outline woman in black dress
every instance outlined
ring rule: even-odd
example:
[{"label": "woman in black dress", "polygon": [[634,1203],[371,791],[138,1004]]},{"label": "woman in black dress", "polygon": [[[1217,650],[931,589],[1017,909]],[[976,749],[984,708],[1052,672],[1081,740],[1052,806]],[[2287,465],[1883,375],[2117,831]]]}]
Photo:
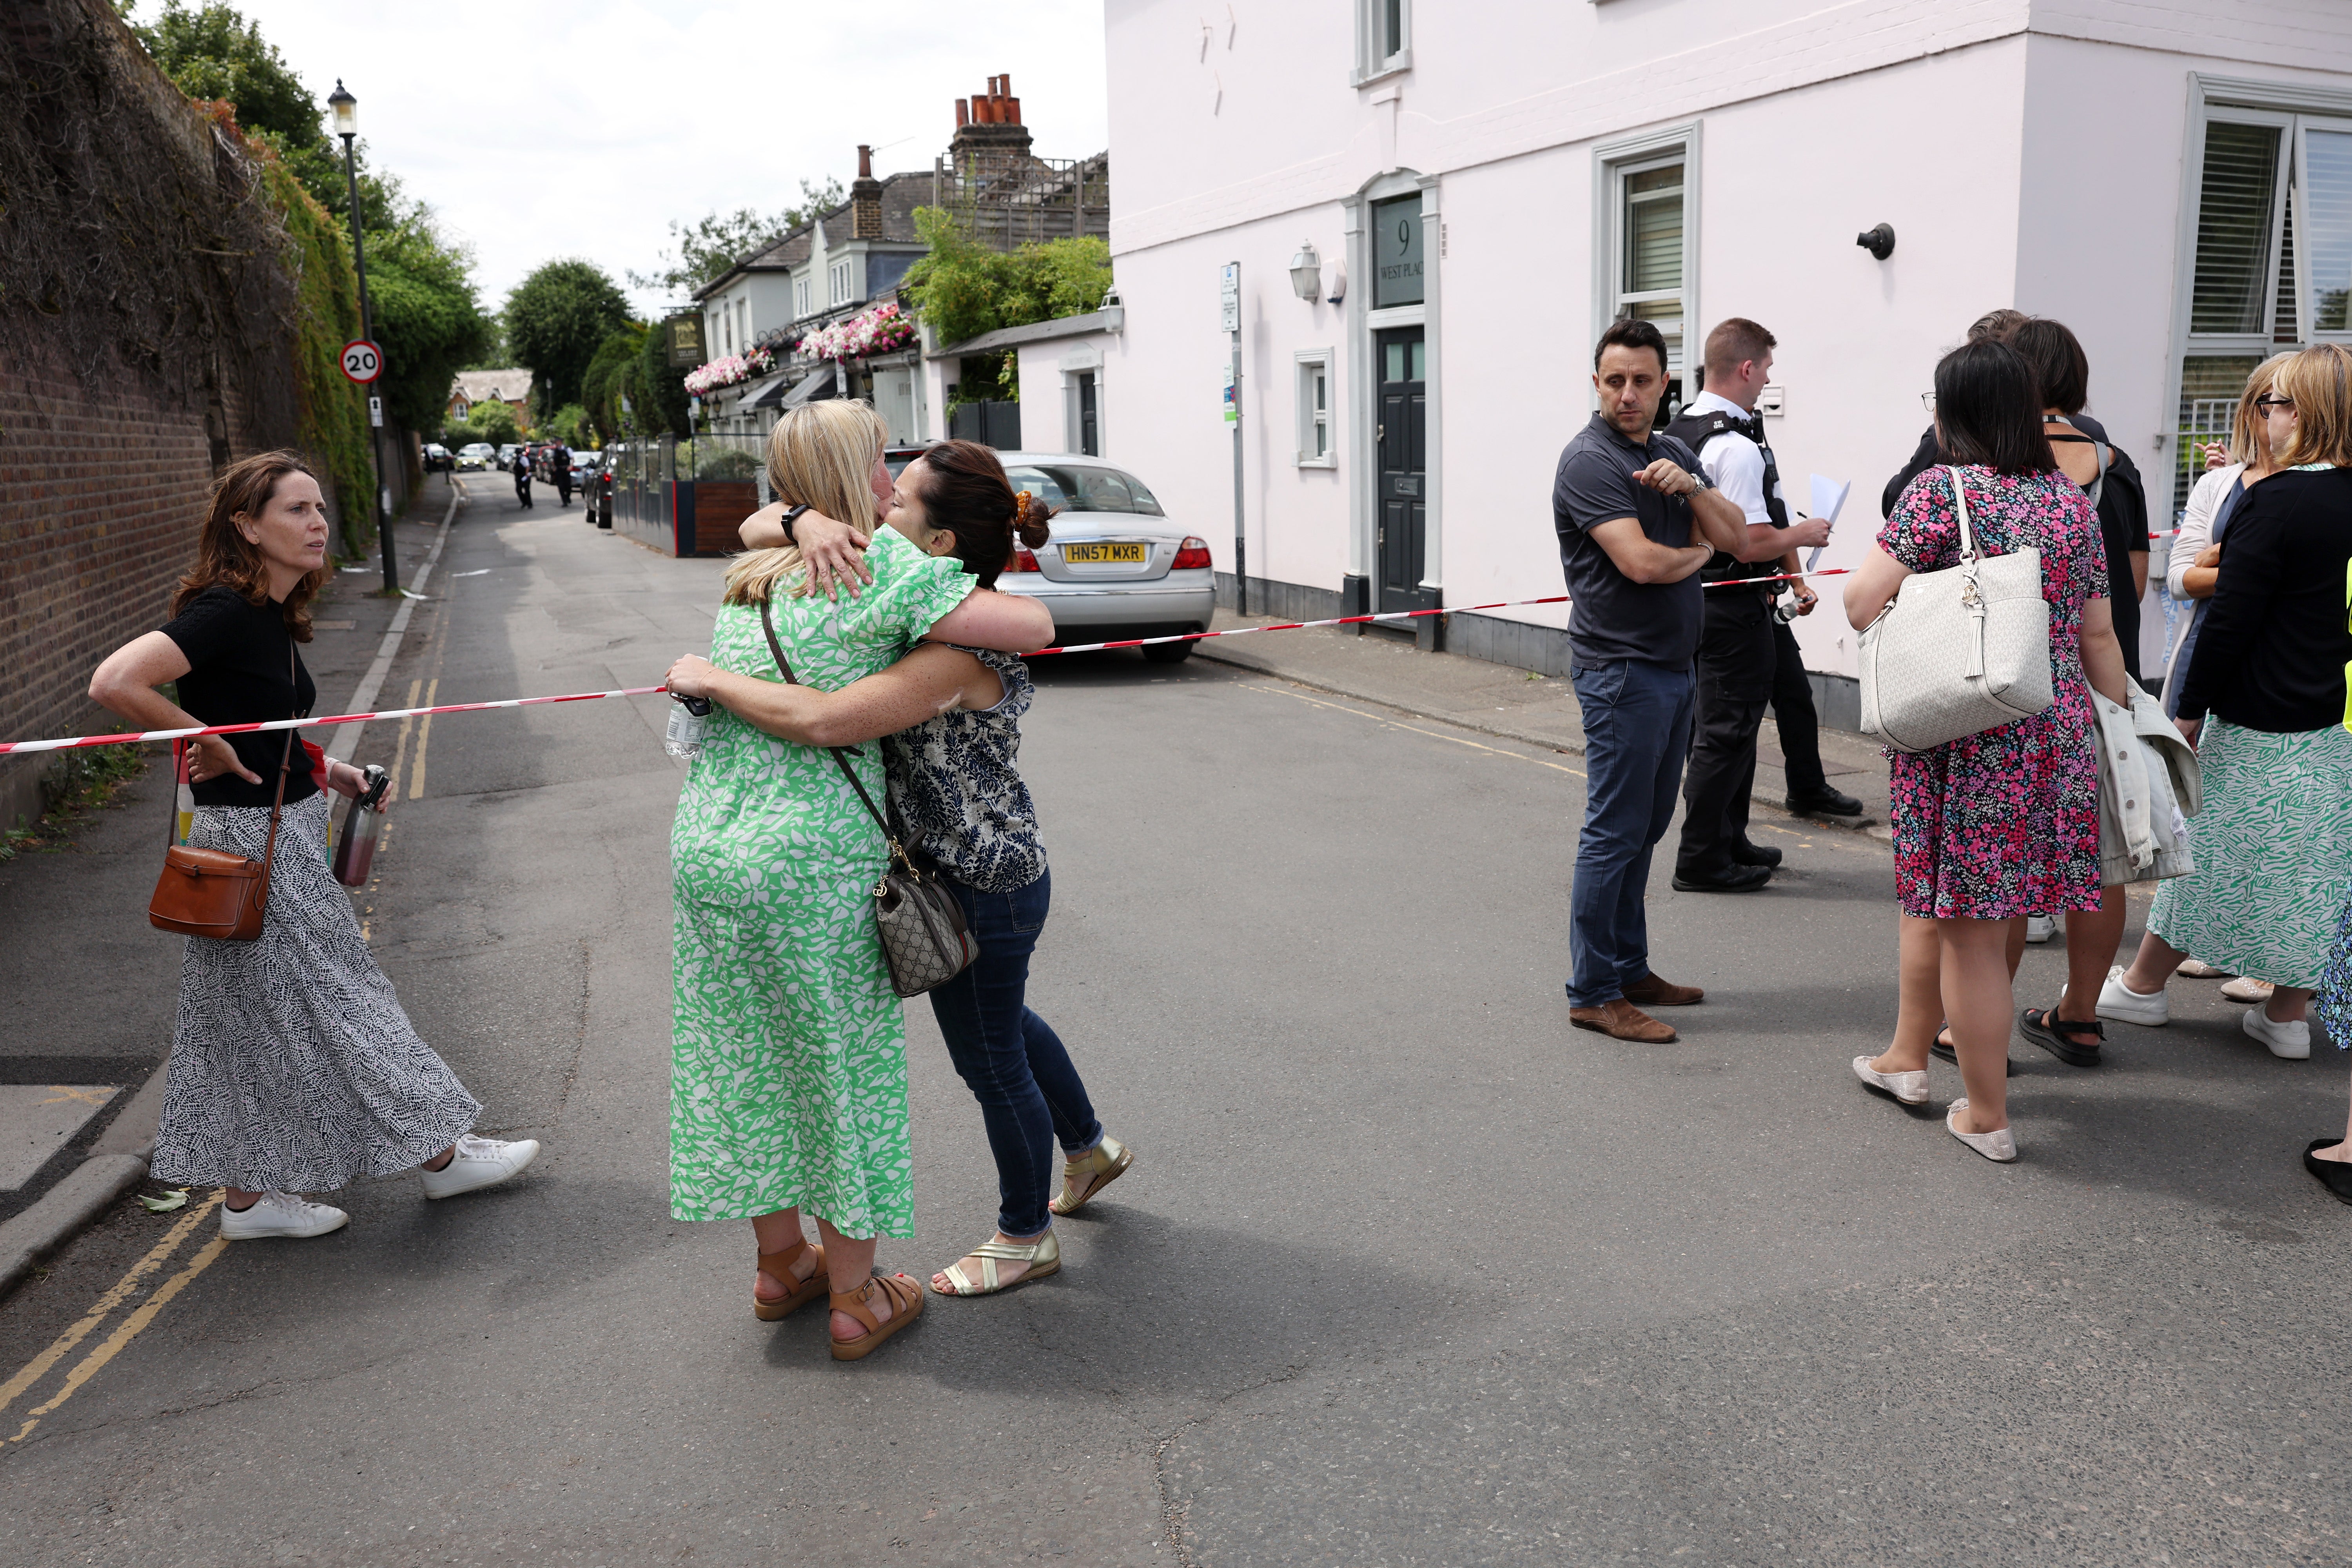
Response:
[{"label": "woman in black dress", "polygon": [[[187,774],[196,801],[190,842],[262,858],[283,769],[283,801],[262,936],[253,942],[188,937],[164,1102],[151,1169],[158,1179],[226,1186],[221,1231],[227,1239],[325,1235],[348,1222],[344,1211],[296,1196],[422,1165],[426,1197],[444,1197],[505,1181],[532,1162],[540,1144],[477,1138],[469,1132],[482,1108],[415,1031],[369,952],[346,892],[329,868],[327,791],[354,796],[365,786],[359,770],[319,755],[288,731],[201,738],[189,743]],[[311,637],[307,605],[326,579],[327,516],[318,481],[295,454],[278,451],[235,463],[215,484],[194,568],[175,595],[173,621],[114,651],[91,679],[91,698],[142,730],[276,721],[309,713],[316,690],[295,647]],[[154,689],[174,681],[177,704]]]}]

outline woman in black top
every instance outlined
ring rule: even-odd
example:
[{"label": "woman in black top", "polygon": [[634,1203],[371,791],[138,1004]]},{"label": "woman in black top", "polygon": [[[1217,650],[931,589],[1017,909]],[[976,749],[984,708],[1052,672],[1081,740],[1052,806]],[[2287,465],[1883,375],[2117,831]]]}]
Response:
[{"label": "woman in black top", "polygon": [[2166,1016],[2158,993],[2188,952],[2226,970],[2276,982],[2269,1001],[2246,1012],[2241,1026],[2278,1057],[2300,1060],[2310,1054],[2306,1005],[2328,958],[2336,916],[2352,889],[2352,738],[2343,727],[2352,636],[2347,629],[2347,570],[2352,552],[2352,351],[2326,344],[2299,353],[2282,368],[2264,405],[2279,469],[2249,489],[2223,539],[2216,588],[2181,689],[2179,724],[2198,743],[2204,799],[2189,832],[2197,870],[2159,887],[2137,960],[2109,982],[2102,1010],[2118,984],[2132,994],[2117,1000]]},{"label": "woman in black top", "polygon": [[[262,859],[284,773],[264,930],[258,941],[188,937],[165,1097],[151,1168],[157,1178],[226,1186],[221,1231],[227,1239],[322,1235],[347,1223],[343,1211],[294,1195],[423,1165],[426,1196],[442,1197],[501,1182],[530,1163],[540,1145],[473,1137],[480,1106],[415,1033],[367,948],[347,895],[329,868],[327,791],[355,796],[365,785],[358,770],[312,751],[290,731],[202,737],[188,744],[186,773],[196,803],[190,842]],[[195,569],[179,585],[173,621],[116,650],[91,679],[91,698],[142,729],[175,729],[307,716],[316,693],[295,645],[311,637],[307,605],[326,579],[327,517],[318,482],[294,454],[279,452],[247,458],[227,468],[214,486]],[[177,704],[154,689],[174,681]]]}]

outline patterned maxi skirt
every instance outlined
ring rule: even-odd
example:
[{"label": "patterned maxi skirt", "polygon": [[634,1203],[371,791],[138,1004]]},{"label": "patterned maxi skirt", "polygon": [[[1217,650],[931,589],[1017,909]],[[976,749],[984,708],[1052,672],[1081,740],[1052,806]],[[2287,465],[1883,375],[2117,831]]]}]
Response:
[{"label": "patterned maxi skirt", "polygon": [[2328,960],[2338,914],[2352,890],[2352,735],[2338,726],[2305,732],[2276,733],[2246,729],[2210,718],[2199,741],[2203,808],[2189,825],[2196,872],[2160,884],[2147,928],[2174,947],[2225,970],[2298,988],[2316,987]]},{"label": "patterned maxi skirt", "polygon": [[[283,809],[263,935],[251,943],[188,937],[164,1100],[152,1168],[157,1178],[253,1190],[332,1191],[360,1177],[386,1175],[417,1166],[472,1128],[482,1108],[415,1032],[365,944],[347,891],[331,875],[328,847],[330,796],[323,792]],[[269,829],[268,809],[199,808],[191,842],[261,858]]]}]

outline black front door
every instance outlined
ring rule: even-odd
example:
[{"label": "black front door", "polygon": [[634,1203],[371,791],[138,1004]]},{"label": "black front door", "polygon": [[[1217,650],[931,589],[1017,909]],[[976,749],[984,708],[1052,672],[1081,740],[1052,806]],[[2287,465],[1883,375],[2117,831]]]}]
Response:
[{"label": "black front door", "polygon": [[1080,453],[1088,456],[1100,456],[1096,375],[1091,371],[1078,374],[1076,380]]},{"label": "black front door", "polygon": [[1374,352],[1380,375],[1378,401],[1378,531],[1376,537],[1377,611],[1384,612],[1428,607],[1433,596],[1420,586],[1423,575],[1426,521],[1426,353],[1423,327],[1384,330],[1375,335]]}]

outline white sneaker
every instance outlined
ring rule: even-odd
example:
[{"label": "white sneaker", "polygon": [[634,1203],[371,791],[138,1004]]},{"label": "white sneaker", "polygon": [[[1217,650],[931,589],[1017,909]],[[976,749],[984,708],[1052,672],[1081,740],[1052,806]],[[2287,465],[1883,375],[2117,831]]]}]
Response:
[{"label": "white sneaker", "polygon": [[2047,915],[2029,915],[2027,919],[2025,940],[2029,944],[2042,944],[2052,940],[2055,934],[2056,923],[2054,917]]},{"label": "white sneaker", "polygon": [[421,1170],[425,1197],[437,1200],[496,1184],[520,1173],[532,1163],[541,1147],[537,1140],[509,1142],[477,1137],[469,1133],[458,1137],[451,1162],[439,1171]]},{"label": "white sneaker", "polygon": [[2164,1026],[2169,1021],[2168,996],[2164,989],[2151,994],[2137,994],[2124,984],[2125,966],[2111,967],[2094,1012],[2097,1016],[2138,1024],[2147,1026]]},{"label": "white sneaker", "polygon": [[267,1191],[244,1211],[232,1210],[224,1204],[220,1212],[221,1234],[226,1240],[236,1240],[271,1237],[307,1238],[328,1234],[347,1225],[349,1216],[343,1210],[328,1205],[311,1203],[286,1191]]},{"label": "white sneaker", "polygon": [[2268,1019],[2264,1006],[2254,1006],[2242,1015],[2242,1025],[2244,1033],[2263,1042],[2275,1058],[2291,1060],[2307,1059],[2310,1055],[2310,1033],[2307,1022],[2300,1020],[2283,1023]]}]

